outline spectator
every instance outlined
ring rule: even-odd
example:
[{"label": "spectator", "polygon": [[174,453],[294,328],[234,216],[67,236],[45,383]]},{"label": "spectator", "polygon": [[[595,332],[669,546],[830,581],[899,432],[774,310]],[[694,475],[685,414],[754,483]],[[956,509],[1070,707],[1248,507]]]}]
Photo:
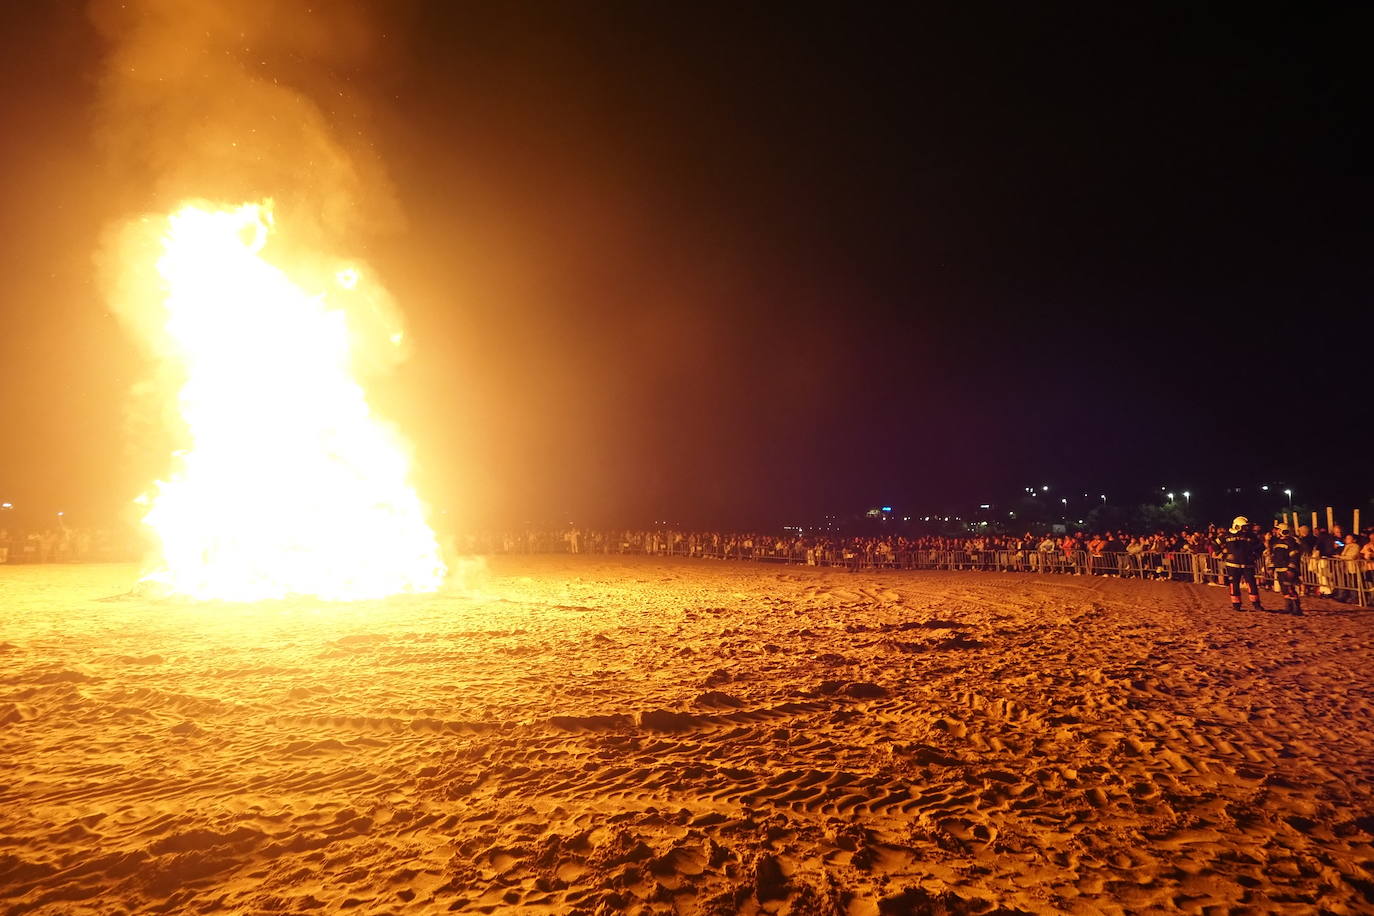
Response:
[{"label": "spectator", "polygon": [[[1359,581],[1362,574],[1360,559],[1363,546],[1358,535],[1351,535],[1341,540],[1340,535],[1340,529],[1336,528],[1333,532],[1338,535],[1337,542],[1342,544],[1341,551],[1337,558],[1343,569],[1342,583],[1348,584]],[[1348,587],[1344,587],[1335,590],[1334,597],[1338,600],[1349,602],[1356,599],[1356,590]]]}]

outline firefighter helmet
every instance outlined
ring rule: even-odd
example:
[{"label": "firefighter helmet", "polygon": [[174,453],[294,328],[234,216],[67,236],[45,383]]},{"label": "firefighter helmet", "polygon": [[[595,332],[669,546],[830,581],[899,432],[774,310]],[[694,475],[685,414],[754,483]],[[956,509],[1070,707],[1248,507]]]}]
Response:
[{"label": "firefighter helmet", "polygon": [[1233,519],[1231,530],[1232,533],[1237,533],[1248,527],[1250,523],[1248,518],[1243,516],[1238,516]]}]

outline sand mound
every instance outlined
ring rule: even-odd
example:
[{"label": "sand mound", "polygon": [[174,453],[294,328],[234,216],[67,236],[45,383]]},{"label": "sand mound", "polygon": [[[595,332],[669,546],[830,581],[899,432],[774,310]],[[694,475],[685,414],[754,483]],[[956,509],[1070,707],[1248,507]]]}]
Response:
[{"label": "sand mound", "polygon": [[1374,697],[1367,684],[1374,653],[1373,617],[1318,603],[1306,618],[1231,613],[1221,590],[1188,585],[969,573],[866,573],[680,561],[539,557],[496,559],[481,592],[335,606],[298,602],[239,607],[103,598],[129,592],[129,567],[0,567],[0,760],[0,910],[16,913],[208,912],[739,913],[868,914],[1374,912]]}]

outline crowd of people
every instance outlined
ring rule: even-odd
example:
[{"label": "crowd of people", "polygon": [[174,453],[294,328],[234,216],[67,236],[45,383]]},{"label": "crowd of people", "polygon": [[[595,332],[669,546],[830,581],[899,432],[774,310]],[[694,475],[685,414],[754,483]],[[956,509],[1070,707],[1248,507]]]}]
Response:
[{"label": "crowd of people", "polygon": [[[456,537],[455,548],[461,553],[542,553],[547,552],[637,554],[768,561],[854,569],[909,568],[977,569],[1158,579],[1226,584],[1228,561],[1227,539],[1235,527],[1211,526],[1137,535],[1126,531],[912,536],[904,535],[849,536],[791,529],[781,534],[708,532],[660,529],[636,530],[533,529],[497,534],[469,534]],[[1280,583],[1284,570],[1291,565],[1297,591],[1364,603],[1374,591],[1374,531],[1348,532],[1341,526],[1288,530],[1286,524],[1266,526],[1237,518],[1255,547],[1248,563],[1261,582]]]},{"label": "crowd of people", "polygon": [[20,529],[0,528],[0,563],[99,562],[128,561],[138,559],[144,545],[133,532],[121,529],[59,526],[55,527]]},{"label": "crowd of people", "polygon": [[[528,528],[517,532],[452,534],[445,547],[451,554],[550,553],[640,554],[776,562],[861,569],[885,568],[1024,571],[1072,575],[1095,575],[1226,584],[1228,580],[1228,537],[1238,531],[1213,525],[1170,532],[1132,533],[1127,531],[944,535],[873,534],[853,535],[789,528],[779,534],[647,529]],[[1374,602],[1374,528],[1352,533],[1339,525],[1288,531],[1286,524],[1261,525],[1238,519],[1253,544],[1253,556],[1238,564],[1253,570],[1259,582],[1282,587],[1286,569],[1291,571],[1294,596],[1317,594],[1364,604]],[[62,527],[23,531],[0,529],[0,563],[104,562],[138,560],[146,546],[133,529]]]},{"label": "crowd of people", "polygon": [[[456,546],[464,553],[637,553],[744,559],[771,559],[785,556],[815,565],[835,565],[835,559],[863,558],[863,566],[890,566],[900,554],[924,551],[980,553],[1002,551],[1022,556],[1085,553],[1091,556],[1123,555],[1139,558],[1181,553],[1209,555],[1221,553],[1220,542],[1229,529],[1210,524],[1207,528],[1185,529],[1173,533],[1131,534],[1123,531],[1094,533],[998,534],[958,536],[922,536],[888,535],[849,536],[791,531],[783,534],[700,532],[659,529],[637,530],[530,529],[519,532],[469,534],[457,536]],[[1295,533],[1306,556],[1374,562],[1374,531],[1348,533],[1341,525],[1313,530],[1304,525]],[[1280,530],[1254,523],[1248,529],[1267,546]],[[1133,565],[1148,575],[1144,562]]]}]

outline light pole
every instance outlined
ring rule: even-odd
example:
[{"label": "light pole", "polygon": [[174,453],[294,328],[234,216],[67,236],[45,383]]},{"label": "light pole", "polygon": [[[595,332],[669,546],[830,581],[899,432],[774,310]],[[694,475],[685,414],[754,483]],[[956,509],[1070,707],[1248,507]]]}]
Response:
[{"label": "light pole", "polygon": [[1292,492],[1291,488],[1287,488],[1283,491],[1288,498],[1288,507],[1291,513],[1293,507],[1292,496]]},{"label": "light pole", "polygon": [[1186,505],[1190,505],[1190,491],[1183,491],[1182,495],[1184,496]]}]

